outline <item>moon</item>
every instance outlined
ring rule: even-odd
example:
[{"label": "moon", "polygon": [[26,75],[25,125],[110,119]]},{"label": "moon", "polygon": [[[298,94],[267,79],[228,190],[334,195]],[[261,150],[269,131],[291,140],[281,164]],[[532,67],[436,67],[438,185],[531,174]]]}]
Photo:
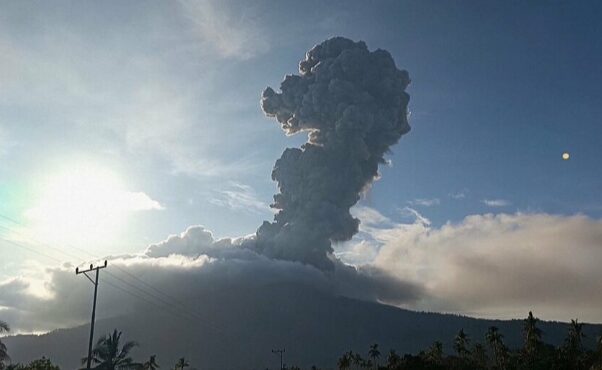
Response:
[{"label": "moon", "polygon": [[562,159],[565,160],[569,160],[570,158],[570,154],[568,152],[564,152],[562,155]]}]

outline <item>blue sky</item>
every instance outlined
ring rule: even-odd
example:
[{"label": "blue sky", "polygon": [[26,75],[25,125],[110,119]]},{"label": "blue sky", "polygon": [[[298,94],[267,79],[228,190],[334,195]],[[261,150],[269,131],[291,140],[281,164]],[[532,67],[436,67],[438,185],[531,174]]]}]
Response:
[{"label": "blue sky", "polygon": [[[360,203],[392,222],[407,221],[407,206],[429,220],[431,227],[460,223],[469,215],[530,213],[563,216],[582,214],[595,221],[602,217],[601,137],[602,95],[602,7],[596,2],[369,1],[277,1],[239,2],[197,1],[151,2],[6,2],[0,3],[0,199],[0,213],[19,222],[0,221],[1,225],[35,237],[30,214],[45,201],[44,187],[62,173],[74,173],[85,167],[108,172],[119,181],[117,192],[133,202],[122,224],[111,238],[78,246],[100,254],[133,253],[199,223],[219,237],[248,235],[273,214],[267,206],[277,189],[269,177],[273,164],[285,148],[305,142],[304,134],[286,138],[276,122],[263,116],[259,104],[261,91],[267,86],[277,87],[285,74],[296,73],[298,62],[313,45],[335,35],[366,41],[369,49],[388,49],[399,67],[408,70],[413,81],[409,88],[412,131],[391,149],[391,165],[381,168],[382,177]],[[34,256],[2,244],[0,261],[6,276]],[[4,238],[19,238],[2,228]],[[571,159],[563,162],[561,154],[569,151]]]}]

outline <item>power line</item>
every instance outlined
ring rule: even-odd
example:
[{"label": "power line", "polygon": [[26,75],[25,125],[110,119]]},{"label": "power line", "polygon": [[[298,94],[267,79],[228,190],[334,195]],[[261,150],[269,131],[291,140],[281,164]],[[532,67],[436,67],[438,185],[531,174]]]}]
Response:
[{"label": "power line", "polygon": [[[117,265],[113,267],[134,279],[158,293],[172,300],[187,309],[181,301],[170,295],[162,291]],[[40,245],[43,245],[58,252],[63,255],[66,255],[77,260],[83,259],[81,256],[77,256],[55,247],[47,243],[40,242],[40,241],[25,235],[17,231],[16,233],[33,241]],[[101,257],[83,249],[67,244],[65,246],[78,250],[88,256],[98,259],[102,258]],[[0,218],[6,219],[16,224],[23,226],[22,224],[15,220],[4,215],[0,214]],[[23,247],[35,253],[37,253],[53,259],[53,260],[61,262],[57,259],[33,250],[32,248]],[[1,228],[10,232],[16,232],[5,226],[0,225]]]},{"label": "power line", "polygon": [[[77,267],[75,271],[77,275],[78,274],[83,274],[93,283],[94,287],[94,298],[93,302],[92,315],[90,327],[90,333],[88,350],[87,363],[87,369],[89,370],[91,365],[92,351],[93,340],[94,334],[94,329],[96,309],[97,295],[99,280],[99,271],[107,267],[107,261],[105,260],[103,265],[95,267],[94,268],[92,264],[88,270],[81,271]],[[94,280],[86,274],[95,270],[95,278]]]},{"label": "power line", "polygon": [[[123,288],[109,281],[105,281],[106,284],[127,294],[135,298],[150,304],[168,313],[190,321],[204,325],[216,331],[222,332],[222,334],[226,334],[224,330],[210,324],[202,317],[192,311],[186,312],[181,312],[169,302],[166,301],[152,294],[147,291],[128,282],[107,271],[106,273],[112,278],[141,292],[151,297],[150,299]],[[31,252],[48,258],[56,262],[60,263],[63,262],[59,259],[43,253],[37,250],[16,242],[2,238],[0,239],[10,244],[27,250]],[[163,303],[165,306],[152,301],[153,298]]]},{"label": "power line", "polygon": [[[164,299],[107,271],[106,273],[112,278],[156,300],[165,304],[168,308],[150,301],[142,296],[131,292],[107,281],[107,284],[128,294],[136,298],[151,304],[167,312],[188,320],[192,319],[196,319],[202,324],[225,334],[225,330],[211,325],[202,317],[195,312],[191,310],[181,301],[146,282],[135,275],[114,264],[113,267],[158,293],[166,297],[173,302],[168,302]],[[64,262],[57,258],[41,252],[33,248],[2,238],[1,239],[9,243],[55,261],[59,263]],[[57,248],[25,235],[26,238],[35,241],[38,245],[43,245],[58,252],[59,254],[69,256],[77,259],[81,259],[81,257],[68,253],[62,249]],[[101,258],[90,252],[74,246],[66,245],[73,249],[75,249],[95,258]],[[0,218],[7,219],[16,224],[23,226],[24,225],[10,218],[0,214]],[[16,231],[4,226],[0,225],[0,227],[11,232]],[[23,236],[23,233],[15,232]],[[178,311],[177,307],[180,307],[180,311]]]},{"label": "power line", "polygon": [[283,370],[283,355],[285,351],[285,348],[281,348],[283,349],[278,349],[272,350],[272,353],[277,354],[279,354],[280,358],[280,370]]},{"label": "power line", "polygon": [[[122,279],[115,275],[109,272],[106,273],[114,279],[146,295],[151,297],[162,303],[171,307],[172,303],[162,299],[162,298],[152,294],[145,290]],[[196,315],[197,314],[191,311],[186,313],[192,316],[197,319],[202,319],[201,317]]]},{"label": "power line", "polygon": [[0,238],[0,240],[1,240],[14,246],[16,246],[29,251],[30,252],[40,255],[47,258],[55,261],[56,262],[61,263],[62,261],[57,258],[53,257],[49,255],[39,251],[33,248],[28,247],[8,239],[2,238]]},{"label": "power line", "polygon": [[[185,309],[188,309],[184,303],[176,298],[162,291],[117,265],[113,266],[118,270],[148,287],[154,291],[172,300]],[[62,254],[64,254],[76,259],[77,260],[81,259],[81,257],[68,253],[61,249],[56,248],[46,243],[41,242],[28,236],[26,236],[21,233],[17,232],[19,234],[42,245],[45,245],[50,248]],[[64,246],[83,252],[86,255],[90,256],[99,260],[101,257],[81,248],[68,244]],[[7,216],[0,214],[0,218],[6,219],[18,225],[23,226],[23,224]],[[0,227],[11,232],[16,232],[4,226],[0,225]]]},{"label": "power line", "polygon": [[106,281],[105,283],[113,288],[123,292],[131,296],[151,305],[168,313],[179,317],[186,320],[192,321],[191,317],[188,317],[170,309],[160,305],[144,297],[130,291],[110,282],[111,281]]},{"label": "power line", "polygon": [[[54,247],[51,245],[37,241],[34,239],[19,232],[2,225],[0,225],[0,229],[3,229],[7,231],[15,233],[38,244],[38,245],[42,245],[50,249],[54,250],[60,254],[78,260],[82,259],[80,256],[76,256],[65,251],[61,249]],[[21,245],[22,248],[27,249],[33,252],[44,256],[52,259],[60,263],[65,262],[53,257],[48,255],[33,248]],[[14,244],[14,241],[11,241],[5,238],[1,238],[1,239]]]}]

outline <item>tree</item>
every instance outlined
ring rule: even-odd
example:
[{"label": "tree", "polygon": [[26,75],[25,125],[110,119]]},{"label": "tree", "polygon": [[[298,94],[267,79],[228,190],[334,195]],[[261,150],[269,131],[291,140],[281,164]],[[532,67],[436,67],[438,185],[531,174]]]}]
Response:
[{"label": "tree", "polygon": [[376,368],[378,368],[378,364],[377,361],[380,356],[380,352],[378,349],[378,344],[374,343],[376,344],[371,345],[368,353],[370,358],[372,359],[374,363]]},{"label": "tree", "polygon": [[399,355],[393,350],[391,349],[388,355],[387,360],[387,368],[391,369],[395,369],[400,365],[401,359]]},{"label": "tree", "polygon": [[568,367],[572,369],[579,369],[583,368],[583,347],[582,340],[585,336],[582,330],[583,324],[578,322],[578,320],[571,320],[566,340],[563,348],[567,363]]},{"label": "tree", "polygon": [[503,335],[500,333],[498,328],[494,326],[490,326],[488,330],[485,337],[487,342],[489,345],[494,358],[494,362],[496,369],[501,370],[505,370],[507,366],[508,358],[508,351],[507,347],[503,344]]},{"label": "tree", "polygon": [[537,323],[539,319],[534,317],[530,310],[528,316],[524,321],[523,328],[524,346],[523,353],[525,360],[527,366],[534,368],[537,357],[538,352],[542,344],[541,338],[542,334],[541,330],[537,327]]},{"label": "tree", "polygon": [[20,364],[8,366],[6,370],[60,370],[59,367],[51,363],[50,359],[43,357],[41,359],[35,360],[31,362],[27,365],[22,365]]},{"label": "tree", "polygon": [[142,369],[145,370],[155,370],[161,367],[156,363],[156,355],[151,355],[148,361],[143,364]]},{"label": "tree", "polygon": [[337,364],[339,370],[348,370],[350,367],[351,361],[350,354],[348,353],[344,353],[339,359]]},{"label": "tree", "polygon": [[442,363],[443,359],[443,346],[442,342],[438,341],[435,341],[429,348],[424,355],[426,361],[427,361],[433,364],[439,365]]},{"label": "tree", "polygon": [[597,365],[596,369],[598,369],[602,370],[602,335],[597,338],[596,345],[595,356]]},{"label": "tree", "polygon": [[190,365],[187,360],[183,357],[177,361],[177,362],[175,366],[175,370],[182,370],[187,367],[191,366]]},{"label": "tree", "polygon": [[364,361],[360,354],[358,353],[354,353],[350,351],[349,354],[350,354],[350,358],[353,363],[356,367],[358,369],[361,367],[364,362]]},{"label": "tree", "polygon": [[473,348],[472,355],[472,362],[477,369],[486,369],[487,367],[488,360],[486,350],[484,346],[480,343],[476,343]]},{"label": "tree", "polygon": [[[10,358],[8,355],[7,349],[4,343],[0,340],[0,370],[5,368],[5,361],[10,360]],[[0,334],[5,333],[10,331],[10,329],[9,325],[5,322],[1,320],[0,321]]]},{"label": "tree", "polygon": [[[132,349],[138,345],[135,341],[128,341],[120,349],[120,341],[122,332],[119,332],[115,329],[112,334],[99,339],[92,352],[92,363],[97,365],[93,369],[106,370],[120,370],[139,369],[142,365],[133,361],[129,354]],[[87,363],[87,358],[82,358],[82,364]]]},{"label": "tree", "polygon": [[465,333],[462,328],[456,336],[454,340],[454,349],[460,358],[465,359],[470,355],[470,350],[468,349],[470,341],[469,337]]}]

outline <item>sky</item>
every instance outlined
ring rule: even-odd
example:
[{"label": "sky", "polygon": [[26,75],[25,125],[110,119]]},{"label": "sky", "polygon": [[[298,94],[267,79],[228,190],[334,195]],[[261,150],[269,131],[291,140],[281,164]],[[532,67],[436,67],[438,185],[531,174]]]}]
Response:
[{"label": "sky", "polygon": [[[420,298],[395,304],[408,308],[462,313],[482,317],[520,317],[533,306],[546,318],[567,320],[575,316],[602,323],[599,294],[601,277],[595,262],[602,258],[601,136],[602,96],[602,7],[594,2],[566,2],[304,1],[179,1],[42,2],[38,1],[0,2],[0,185],[0,290],[21,285],[23,294],[46,300],[56,297],[57,274],[91,257],[141,254],[152,259],[148,245],[168,242],[171,235],[187,236],[189,230],[211,230],[211,239],[247,237],[274,214],[269,205],[278,188],[270,176],[275,161],[286,147],[298,147],[308,139],[304,133],[286,137],[276,121],[265,116],[259,104],[264,87],[277,88],[286,74],[298,73],[298,63],[312,46],[336,35],[366,42],[370,50],[388,49],[398,68],[410,71],[410,131],[391,150],[377,180],[351,211],[361,220],[360,231],[351,241],[335,244],[335,254],[342,262],[364,269],[376,268],[427,293]],[[0,306],[18,320],[17,305],[5,300]],[[50,327],[72,324],[58,317]],[[23,325],[24,332],[50,328]]]}]

